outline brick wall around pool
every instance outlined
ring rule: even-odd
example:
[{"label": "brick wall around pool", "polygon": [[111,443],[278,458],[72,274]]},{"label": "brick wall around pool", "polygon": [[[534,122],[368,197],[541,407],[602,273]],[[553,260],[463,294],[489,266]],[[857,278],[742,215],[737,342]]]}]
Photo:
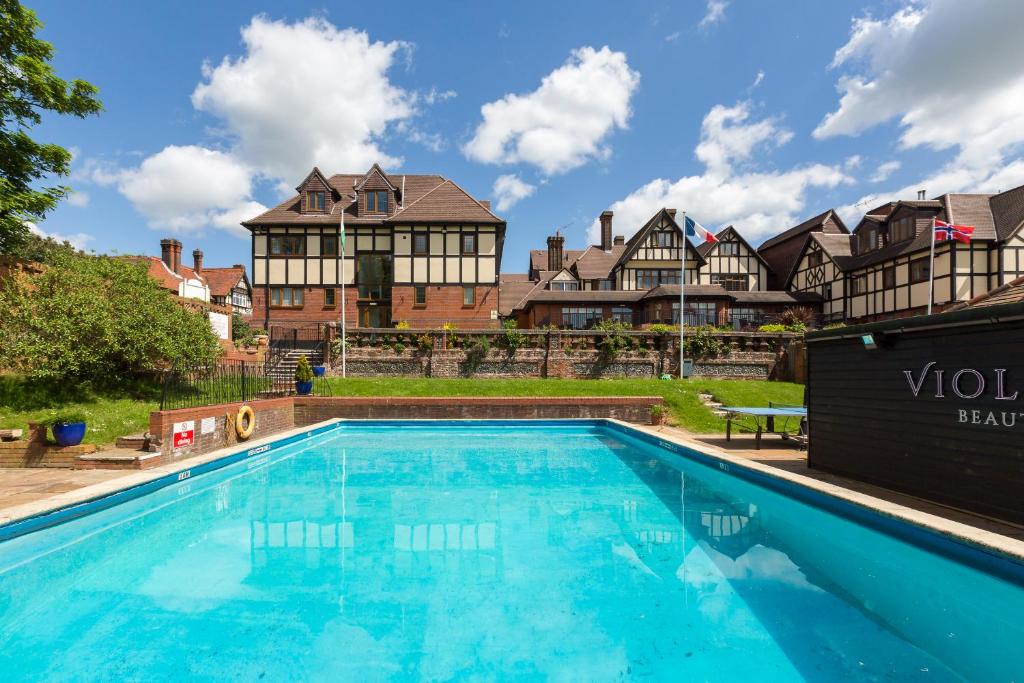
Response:
[{"label": "brick wall around pool", "polygon": [[[297,396],[253,401],[248,404],[255,412],[255,429],[250,439],[262,438],[298,426],[308,425],[334,418],[359,419],[544,419],[613,418],[635,423],[650,424],[652,407],[664,404],[662,397],[627,396],[623,397],[338,397]],[[235,418],[243,403],[230,403],[204,407],[151,412],[149,450],[162,454],[159,463],[166,463],[242,443],[235,432]]]}]

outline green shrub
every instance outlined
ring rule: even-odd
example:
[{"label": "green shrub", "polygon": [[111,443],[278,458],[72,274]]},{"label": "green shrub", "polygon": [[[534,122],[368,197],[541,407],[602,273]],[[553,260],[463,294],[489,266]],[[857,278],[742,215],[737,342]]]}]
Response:
[{"label": "green shrub", "polygon": [[400,342],[396,342],[393,347],[396,354],[401,354],[405,351],[405,347],[404,343]]},{"label": "green shrub", "polygon": [[432,350],[434,346],[434,339],[432,335],[425,333],[418,336],[416,342],[418,349],[422,352],[426,352]]},{"label": "green shrub", "polygon": [[248,347],[254,344],[256,336],[267,334],[265,330],[251,326],[250,324],[244,317],[237,313],[232,313],[232,340],[236,346],[243,347]]},{"label": "green shrub", "polygon": [[648,331],[659,334],[671,333],[675,333],[679,331],[679,327],[675,325],[671,325],[662,323],[658,323],[647,326]]},{"label": "green shrub", "polygon": [[712,357],[727,355],[730,351],[730,347],[716,336],[714,328],[710,326],[704,326],[687,333],[685,340],[686,355],[693,358]]},{"label": "green shrub", "polygon": [[827,324],[822,328],[826,330],[839,329],[847,327],[846,323],[842,322],[835,322]]},{"label": "green shrub", "polygon": [[395,323],[395,329],[404,330],[410,329],[410,322],[403,320]]},{"label": "green shrub", "polygon": [[500,339],[502,345],[507,350],[510,356],[514,356],[517,350],[527,344],[527,336],[519,330],[516,320],[507,320],[503,322],[504,334]]},{"label": "green shrub", "polygon": [[595,324],[593,329],[602,333],[599,337],[597,343],[601,358],[606,362],[613,360],[622,351],[629,345],[630,338],[624,333],[632,328],[628,324],[612,319],[604,319]]},{"label": "green shrub", "polygon": [[466,366],[467,374],[471,374],[475,373],[491,348],[488,338],[484,336],[479,336],[467,341],[464,345],[464,350],[466,357]]},{"label": "green shrub", "polygon": [[35,380],[53,380],[77,383],[147,375],[170,364],[212,362],[219,357],[222,351],[205,314],[184,308],[171,294],[148,276],[146,266],[136,260],[58,252],[40,273],[9,277],[0,284],[0,366]]},{"label": "green shrub", "polygon": [[295,382],[309,382],[313,380],[313,374],[312,369],[306,356],[300,356],[296,367],[295,376]]},{"label": "green shrub", "polygon": [[788,331],[786,325],[779,323],[770,323],[768,324],[764,324],[757,328],[759,332],[776,333],[780,333]]},{"label": "green shrub", "polygon": [[83,422],[87,422],[87,417],[84,412],[73,410],[64,410],[56,413],[46,418],[42,423],[51,428],[57,425],[64,425]]}]

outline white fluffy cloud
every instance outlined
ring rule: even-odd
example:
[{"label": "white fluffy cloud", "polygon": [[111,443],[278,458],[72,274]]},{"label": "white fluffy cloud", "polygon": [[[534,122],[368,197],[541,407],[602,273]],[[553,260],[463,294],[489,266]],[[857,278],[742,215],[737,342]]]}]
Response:
[{"label": "white fluffy cloud", "polygon": [[222,120],[215,132],[226,139],[224,152],[198,145],[169,146],[147,158],[135,168],[121,169],[108,162],[85,160],[77,171],[78,178],[101,185],[115,185],[154,228],[175,231],[197,231],[211,226],[246,236],[238,223],[267,209],[253,199],[254,184],[265,179],[286,193],[317,164],[328,170],[362,170],[375,162],[394,167],[402,162],[380,146],[390,131],[436,151],[444,148],[444,139],[412,125],[419,104],[441,103],[456,96],[455,91],[433,89],[422,95],[395,86],[389,79],[390,68],[409,54],[409,46],[401,42],[373,42],[365,32],[335,27],[323,18],[309,18],[292,24],[256,15],[242,30],[243,55],[203,66],[203,77],[191,96],[193,106]]},{"label": "white fluffy cloud", "polygon": [[567,172],[594,159],[607,158],[611,153],[604,140],[613,130],[626,128],[631,114],[630,101],[639,83],[639,74],[629,67],[625,53],[612,51],[606,46],[598,50],[588,46],[575,50],[566,63],[543,78],[540,88],[524,95],[512,94],[484,105],[481,110],[483,120],[463,150],[468,158],[485,163],[530,163],[550,175]]},{"label": "white fluffy cloud", "polygon": [[29,229],[31,233],[40,237],[53,239],[59,242],[67,242],[77,249],[82,250],[86,248],[87,243],[93,240],[93,236],[82,232],[70,234],[50,233],[42,230],[34,222],[26,221],[25,224]]},{"label": "white fluffy cloud", "polygon": [[67,203],[71,206],[78,207],[87,207],[90,201],[90,196],[88,192],[78,190],[74,190],[66,198]]},{"label": "white fluffy cloud", "polygon": [[158,153],[145,159],[137,168],[122,171],[118,179],[117,188],[145,216],[152,227],[179,232],[189,232],[210,225],[241,230],[236,221],[231,226],[226,220],[251,217],[267,209],[251,199],[253,176],[251,169],[242,164],[231,154],[196,146],[168,146]]},{"label": "white fluffy cloud", "polygon": [[521,200],[530,196],[536,191],[536,187],[520,179],[517,175],[508,174],[497,177],[493,186],[493,191],[496,201],[496,211],[506,211]]},{"label": "white fluffy cloud", "polygon": [[836,85],[841,95],[837,109],[827,115],[813,133],[819,139],[840,135],[854,135],[895,118],[901,127],[900,144],[906,149],[922,146],[937,150],[954,149],[956,153],[948,168],[941,168],[914,186],[926,185],[935,192],[1007,189],[1024,181],[1016,155],[1024,141],[1024,70],[1024,41],[1020,40],[1019,29],[1024,23],[1024,3],[1007,0],[932,0],[907,4],[886,19],[855,18],[849,40],[835,52],[832,68],[844,70]]},{"label": "white fluffy cloud", "polygon": [[793,138],[792,132],[778,126],[777,120],[767,119],[750,123],[746,123],[750,115],[750,103],[742,102],[732,107],[715,105],[705,117],[702,124],[701,139],[695,151],[697,156],[707,167],[711,174],[728,174],[736,163],[747,161],[756,148],[765,145],[780,146],[785,144]]},{"label": "white fluffy cloud", "polygon": [[372,42],[367,33],[351,29],[338,29],[323,18],[309,18],[293,24],[257,16],[241,31],[245,54],[237,59],[225,58],[218,66],[204,66],[204,79],[191,95],[194,108],[222,117],[235,144],[234,152],[241,161],[266,176],[296,183],[316,164],[327,164],[340,169],[365,169],[376,161],[387,167],[400,164],[400,159],[386,153],[379,145],[388,125],[413,116],[414,96],[390,82],[388,72],[408,46],[400,42]]},{"label": "white fluffy cloud", "polygon": [[724,19],[726,9],[728,5],[728,0],[708,0],[705,14],[699,24],[699,28],[707,28],[716,23]]},{"label": "white fluffy cloud", "polygon": [[[749,161],[756,150],[785,144],[793,135],[790,131],[780,128],[776,121],[769,119],[748,122],[750,115],[750,103],[740,103],[733,107],[714,106],[705,118],[696,154],[706,165],[706,173],[672,180],[661,178],[651,181],[609,207],[615,214],[615,233],[630,235],[659,209],[665,207],[686,211],[710,230],[733,223],[741,233],[755,244],[764,238],[794,224],[805,209],[807,190],[818,187],[831,188],[850,180],[839,166],[816,164],[798,166],[785,171],[760,171],[748,168],[738,169],[736,163]],[[590,229],[588,236],[592,243],[599,239],[599,225],[595,222]]]},{"label": "white fluffy cloud", "polygon": [[901,162],[894,160],[884,162],[876,167],[874,172],[870,178],[870,182],[882,182],[886,180],[896,171],[901,167]]}]

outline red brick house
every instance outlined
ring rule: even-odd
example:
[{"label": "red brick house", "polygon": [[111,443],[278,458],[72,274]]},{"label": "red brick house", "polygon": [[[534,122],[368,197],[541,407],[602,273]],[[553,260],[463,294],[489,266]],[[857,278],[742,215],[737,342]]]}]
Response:
[{"label": "red brick house", "polygon": [[[296,195],[242,224],[252,233],[253,318],[269,328],[273,324],[298,327],[341,320],[341,287],[345,288],[346,321],[350,326],[378,328],[405,321],[414,327],[436,327],[449,322],[465,328],[495,327],[498,323],[498,279],[506,222],[491,211],[489,202],[477,200],[452,181],[438,175],[388,174],[375,164],[366,173],[325,176],[317,167],[298,185]],[[346,237],[342,254],[340,229],[343,217]]]}]

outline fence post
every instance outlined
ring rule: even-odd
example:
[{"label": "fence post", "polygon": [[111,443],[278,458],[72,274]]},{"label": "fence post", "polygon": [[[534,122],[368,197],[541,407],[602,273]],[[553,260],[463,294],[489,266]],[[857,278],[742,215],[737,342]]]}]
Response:
[{"label": "fence post", "polygon": [[245,361],[241,361],[241,401],[246,403],[247,399],[247,381],[246,370],[247,364]]}]

